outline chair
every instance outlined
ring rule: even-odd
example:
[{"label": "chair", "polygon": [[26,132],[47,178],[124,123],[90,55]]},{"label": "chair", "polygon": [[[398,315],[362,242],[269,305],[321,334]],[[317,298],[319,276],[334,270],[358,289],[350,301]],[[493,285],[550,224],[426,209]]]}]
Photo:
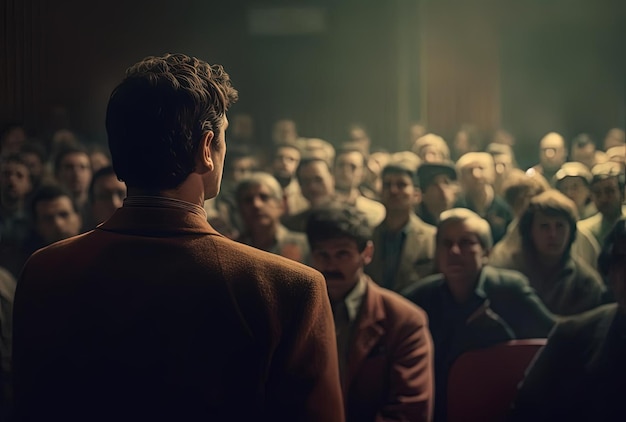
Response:
[{"label": "chair", "polygon": [[535,339],[512,340],[486,348],[469,351],[458,357],[451,366],[448,381],[448,394],[447,413],[449,422],[461,421],[466,422],[489,422],[506,420],[511,404],[517,392],[518,385],[522,381],[528,366],[540,348],[546,344],[547,338]]}]

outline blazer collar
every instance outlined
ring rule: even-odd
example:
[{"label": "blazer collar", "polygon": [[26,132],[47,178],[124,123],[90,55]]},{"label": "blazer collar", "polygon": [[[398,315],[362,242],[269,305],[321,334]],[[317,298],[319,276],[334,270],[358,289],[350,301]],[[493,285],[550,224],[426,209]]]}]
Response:
[{"label": "blazer collar", "polygon": [[115,211],[111,218],[100,225],[95,229],[131,235],[140,235],[158,237],[167,237],[180,235],[199,234],[220,235],[208,222],[202,215],[182,208],[162,207],[144,207],[124,206]]},{"label": "blazer collar", "polygon": [[368,355],[381,338],[386,333],[383,325],[379,323],[385,319],[385,313],[382,298],[379,292],[379,287],[367,276],[367,290],[356,323],[354,335],[350,349],[348,361],[347,375],[345,385],[345,392],[349,389],[350,383]]}]

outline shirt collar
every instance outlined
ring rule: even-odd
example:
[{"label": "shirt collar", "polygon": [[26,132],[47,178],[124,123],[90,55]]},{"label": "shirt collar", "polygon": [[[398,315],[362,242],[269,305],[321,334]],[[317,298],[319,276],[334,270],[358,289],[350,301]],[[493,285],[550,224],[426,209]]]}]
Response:
[{"label": "shirt collar", "polygon": [[183,209],[202,216],[207,220],[207,214],[205,209],[199,205],[173,198],[167,197],[147,195],[128,196],[124,200],[123,207],[153,207],[172,208]]},{"label": "shirt collar", "polygon": [[347,295],[344,299],[350,321],[354,321],[356,318],[364,297],[367,290],[367,281],[366,277],[361,277],[355,286]]}]

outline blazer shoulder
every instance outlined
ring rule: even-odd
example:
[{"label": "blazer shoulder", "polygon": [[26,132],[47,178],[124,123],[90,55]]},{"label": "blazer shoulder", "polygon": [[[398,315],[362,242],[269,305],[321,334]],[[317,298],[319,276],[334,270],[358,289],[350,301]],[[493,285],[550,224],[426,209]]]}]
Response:
[{"label": "blazer shoulder", "polygon": [[399,294],[414,303],[418,304],[424,301],[429,301],[429,299],[441,286],[444,282],[443,275],[438,273],[439,274],[433,274],[411,284],[399,292]]},{"label": "blazer shoulder", "polygon": [[530,286],[528,278],[522,273],[516,270],[495,267],[488,265],[484,267],[483,271],[485,271],[485,280],[488,285],[488,287],[493,288],[515,289],[526,288]]}]

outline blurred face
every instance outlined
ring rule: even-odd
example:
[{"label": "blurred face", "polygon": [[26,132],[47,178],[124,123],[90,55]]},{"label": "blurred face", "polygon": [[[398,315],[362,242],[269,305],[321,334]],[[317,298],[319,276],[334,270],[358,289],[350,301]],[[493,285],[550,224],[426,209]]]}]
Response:
[{"label": "blurred face", "polygon": [[274,129],[274,140],[276,143],[289,142],[294,142],[297,138],[297,132],[295,122],[288,120],[282,120],[275,123]]},{"label": "blurred face", "polygon": [[540,163],[546,170],[557,170],[566,160],[567,151],[566,151],[563,138],[557,134],[548,134],[540,141]]},{"label": "blurred face", "polygon": [[73,209],[71,199],[66,196],[62,196],[49,201],[42,201],[37,203],[36,208],[36,226],[39,234],[47,244],[71,237],[79,234],[82,222],[79,214]]},{"label": "blurred face", "polygon": [[313,207],[318,206],[329,200],[334,193],[334,179],[326,164],[318,161],[314,161],[305,166],[300,169],[298,176],[302,194],[310,203]]},{"label": "blurred face", "polygon": [[274,174],[277,178],[290,179],[295,175],[295,172],[300,161],[300,154],[298,150],[294,148],[283,147],[278,149],[274,158],[272,166]]},{"label": "blurred face", "polygon": [[16,202],[24,199],[31,190],[32,186],[28,167],[23,164],[15,162],[5,162],[0,167],[0,191],[3,201]]},{"label": "blurred face", "polygon": [[88,154],[78,152],[76,153],[67,154],[61,161],[57,177],[60,184],[64,186],[68,189],[75,195],[81,195],[87,192],[91,181],[92,173],[90,160]]},{"label": "blurred face", "polygon": [[461,284],[474,283],[486,261],[487,253],[481,245],[479,237],[466,221],[450,221],[442,225],[439,230],[437,242],[436,257],[438,269],[443,273],[447,282]]},{"label": "blurred face", "polygon": [[336,157],[334,172],[336,188],[346,190],[358,187],[362,181],[364,176],[364,162],[363,155],[355,151],[342,154]]},{"label": "blurred face", "polygon": [[442,151],[434,145],[426,145],[419,150],[419,156],[423,162],[431,163],[435,163],[444,161],[444,155]]},{"label": "blurred face", "polygon": [[123,201],[127,194],[126,186],[123,182],[119,181],[115,175],[106,175],[98,178],[94,185],[92,208],[92,214],[95,222],[98,224],[108,219],[115,211],[123,205]]},{"label": "blurred face", "polygon": [[269,188],[264,185],[253,185],[243,192],[238,199],[239,209],[243,221],[246,227],[251,230],[255,230],[264,227],[268,228],[275,227],[283,213],[283,204],[278,199],[274,198]]},{"label": "blurred face", "polygon": [[237,182],[248,176],[255,170],[256,166],[256,159],[252,157],[244,157],[233,160],[231,170],[232,172],[232,181]]},{"label": "blurred face", "polygon": [[572,161],[576,161],[581,163],[585,165],[589,168],[592,168],[595,163],[595,155],[596,149],[593,144],[587,144],[581,147],[577,146],[572,147],[571,153],[571,157]]},{"label": "blurred face", "polygon": [[492,164],[476,161],[466,165],[461,169],[460,178],[461,183],[465,192],[470,193],[484,190],[485,186],[493,184],[495,171]]},{"label": "blurred face", "polygon": [[343,299],[354,287],[362,276],[364,266],[371,262],[373,250],[373,245],[370,241],[362,253],[358,249],[357,242],[351,238],[343,237],[345,238],[330,239],[317,242],[311,246],[312,254],[312,259],[313,267],[319,271],[324,275],[326,281],[328,293],[331,300],[335,301]]},{"label": "blurred face", "polygon": [[110,165],[111,164],[109,159],[104,153],[97,151],[99,152],[95,152],[91,153],[90,157],[90,161],[92,169],[94,173],[100,169]]},{"label": "blurred face", "polygon": [[422,201],[430,212],[435,215],[437,215],[446,210],[451,209],[456,199],[458,188],[457,184],[444,174],[441,174],[434,177],[431,182],[422,193]]},{"label": "blurred face", "polygon": [[623,196],[623,192],[620,192],[619,185],[617,177],[610,177],[608,178],[594,183],[591,188],[591,197],[598,211],[609,218],[615,218],[621,214],[621,204],[624,198]]},{"label": "blurred face", "polygon": [[581,177],[572,176],[570,177],[566,177],[557,184],[557,189],[574,202],[580,211],[585,206],[590,196],[590,190],[586,183]]},{"label": "blurred face", "polygon": [[382,183],[382,193],[381,198],[383,203],[388,211],[404,211],[413,210],[419,199],[419,190],[414,186],[411,178],[408,174],[398,173],[388,173],[383,176]]},{"label": "blurred face", "polygon": [[568,220],[562,216],[557,216],[547,215],[541,212],[537,212],[534,216],[531,228],[531,236],[534,247],[538,254],[547,258],[557,259],[562,257],[569,243],[570,235],[570,226]]},{"label": "blurred face", "polygon": [[33,153],[22,153],[22,158],[28,166],[31,176],[35,179],[40,179],[43,173],[44,169],[44,165],[40,158],[37,154]]}]

